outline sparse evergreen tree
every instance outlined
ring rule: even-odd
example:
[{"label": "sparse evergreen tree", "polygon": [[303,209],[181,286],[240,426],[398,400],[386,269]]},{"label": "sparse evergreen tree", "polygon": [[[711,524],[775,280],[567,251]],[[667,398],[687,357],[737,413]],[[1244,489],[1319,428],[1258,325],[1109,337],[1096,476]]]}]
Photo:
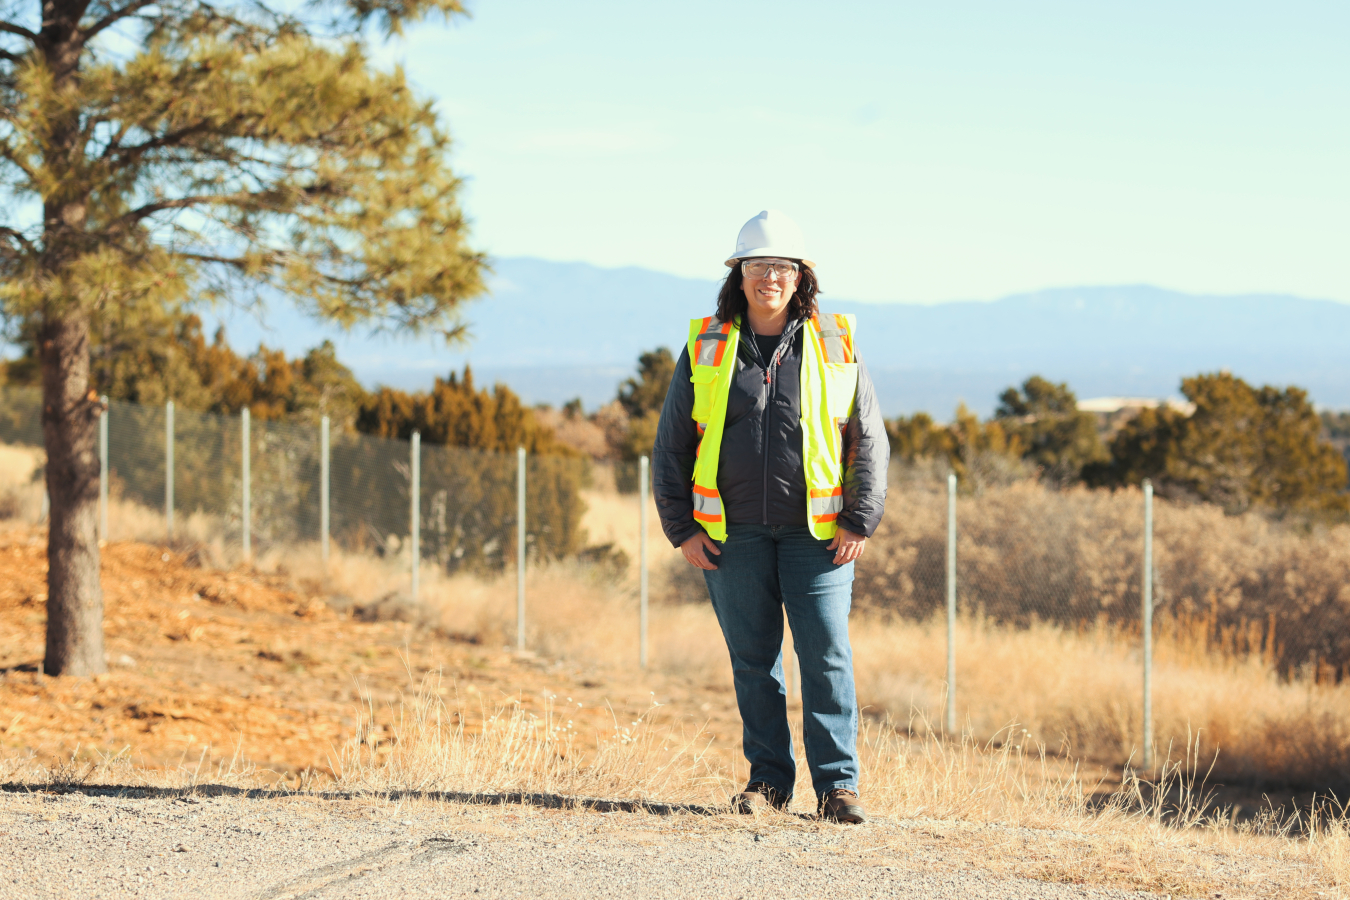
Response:
[{"label": "sparse evergreen tree", "polygon": [[1322,438],[1340,451],[1350,464],[1350,411],[1325,411],[1321,412],[1322,430]]},{"label": "sparse evergreen tree", "polygon": [[446,379],[436,378],[431,391],[409,393],[385,387],[370,394],[363,400],[356,418],[356,427],[359,432],[387,438],[408,439],[414,431],[420,432],[423,442],[502,453],[514,453],[521,445],[531,454],[574,456],[576,452],[557,442],[551,430],[538,422],[532,410],[524,406],[517,395],[502,383],[491,390],[475,388],[471,369],[466,367],[462,377],[452,373]]},{"label": "sparse evergreen tree", "polygon": [[621,492],[638,491],[639,457],[651,454],[659,422],[660,413],[675,369],[675,360],[668,348],[660,347],[639,355],[637,376],[625,379],[618,393],[617,402],[627,416],[627,422],[616,448],[619,461],[616,471],[616,485]]},{"label": "sparse evergreen tree", "polygon": [[1098,434],[1094,416],[1078,410],[1076,397],[1065,383],[1055,384],[1039,376],[1032,376],[1018,389],[1011,386],[1001,394],[995,418],[1009,436],[1017,439],[1022,449],[1023,459],[1040,470],[1042,479],[1056,485],[1068,485],[1080,480],[1084,466],[1104,462],[1109,458]]},{"label": "sparse evergreen tree", "polygon": [[909,417],[900,416],[886,423],[887,432],[893,457],[911,464],[929,458],[942,458],[950,461],[958,457],[956,432],[935,422],[927,412],[919,412]]},{"label": "sparse evergreen tree", "polygon": [[899,417],[886,424],[893,457],[911,464],[932,460],[939,460],[956,475],[964,487],[973,488],[993,478],[1000,481],[1026,475],[1019,463],[1021,445],[1017,438],[1009,436],[997,420],[982,421],[962,402],[956,411],[952,422],[946,425],[936,424],[928,413],[919,412],[910,417]]},{"label": "sparse evergreen tree", "polygon": [[1138,414],[1124,423],[1116,433],[1108,447],[1109,459],[1086,466],[1083,471],[1084,481],[1091,487],[1138,485],[1146,478],[1153,479],[1157,488],[1167,493],[1161,481],[1167,471],[1170,458],[1176,453],[1178,441],[1187,417],[1184,413],[1169,406],[1141,409]]},{"label": "sparse evergreen tree", "polygon": [[[437,378],[431,391],[410,393],[384,387],[364,399],[356,420],[357,430],[378,437],[406,439],[417,430],[427,444],[422,461],[424,490],[429,491],[423,534],[426,550],[450,570],[466,566],[498,569],[514,556],[515,529],[504,528],[514,516],[515,451],[522,446],[531,454],[527,488],[527,536],[532,554],[555,559],[575,553],[585,541],[580,522],[586,508],[580,494],[589,475],[588,460],[559,441],[506,385],[497,384],[491,392],[477,389],[467,366],[462,377]],[[355,473],[353,519],[366,522],[376,519],[390,489],[405,489],[407,485],[388,481],[388,467],[351,462],[346,469]]]},{"label": "sparse evergreen tree", "polygon": [[98,480],[96,433],[98,394],[91,380],[90,342],[107,314],[156,316],[193,293],[268,284],[308,303],[313,313],[347,324],[365,320],[458,333],[454,313],[461,300],[481,292],[482,257],[467,247],[455,180],[445,163],[448,140],[429,104],[414,96],[401,71],[378,72],[368,59],[367,36],[434,13],[460,13],[458,0],[318,0],[309,4],[230,3],[207,0],[0,0],[0,188],[14,210],[39,209],[39,216],[0,221],[0,305],[11,326],[32,335],[39,350],[50,509],[46,673],[81,675],[105,670],[96,519]]},{"label": "sparse evergreen tree", "polygon": [[620,404],[631,419],[639,419],[652,412],[659,413],[664,403],[675,368],[675,361],[669,349],[661,347],[639,355],[637,376],[626,379],[621,387],[617,398]]},{"label": "sparse evergreen tree", "polygon": [[1346,459],[1322,434],[1323,425],[1302,388],[1255,387],[1225,372],[1184,378],[1181,391],[1196,407],[1190,417],[1172,409],[1146,410],[1118,433],[1111,446],[1112,463],[1093,473],[1092,482],[1111,486],[1136,483],[1148,476],[1164,494],[1195,497],[1221,506],[1232,515],[1255,509],[1342,514],[1348,510]]}]

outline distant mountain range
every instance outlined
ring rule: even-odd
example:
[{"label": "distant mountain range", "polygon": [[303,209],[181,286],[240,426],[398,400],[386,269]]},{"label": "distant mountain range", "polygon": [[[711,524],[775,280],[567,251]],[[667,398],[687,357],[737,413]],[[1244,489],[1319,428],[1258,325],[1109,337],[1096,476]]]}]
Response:
[{"label": "distant mountain range", "polygon": [[[1225,368],[1253,383],[1304,386],[1321,407],[1350,409],[1350,304],[1278,295],[1194,296],[1148,286],[1054,288],[992,301],[951,302],[931,305],[862,303],[821,296],[823,310],[858,314],[860,354],[870,368],[887,416],[925,410],[944,420],[961,400],[984,416],[993,410],[999,392],[1033,374],[1068,383],[1081,398],[1108,395],[1177,397],[1182,376]],[[529,258],[497,259],[489,296],[466,307],[474,340],[464,349],[449,350],[435,340],[350,333],[303,318],[294,309],[272,308],[263,323],[243,313],[207,317],[225,322],[231,345],[249,352],[261,341],[295,354],[329,337],[337,343],[339,357],[366,383],[412,388],[428,386],[432,378],[471,363],[479,383],[501,380],[529,401],[559,404],[579,395],[590,410],[613,398],[619,382],[632,372],[639,352],[665,344],[677,353],[689,318],[711,312],[717,284],[635,268],[609,269]]]}]

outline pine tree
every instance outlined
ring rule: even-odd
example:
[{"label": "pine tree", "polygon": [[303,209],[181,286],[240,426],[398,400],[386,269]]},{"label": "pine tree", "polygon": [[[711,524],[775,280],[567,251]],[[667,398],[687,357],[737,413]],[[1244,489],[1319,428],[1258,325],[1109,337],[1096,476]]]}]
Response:
[{"label": "pine tree", "polygon": [[660,413],[675,370],[675,361],[669,349],[663,346],[651,351],[641,353],[638,360],[638,371],[636,377],[627,378],[620,389],[617,399],[630,418],[640,418],[652,412]]},{"label": "pine tree", "polygon": [[431,391],[409,393],[385,386],[363,398],[356,418],[356,429],[364,434],[406,440],[417,430],[425,443],[512,454],[522,445],[529,454],[576,456],[576,452],[557,442],[551,430],[538,422],[534,414],[509,387],[499,383],[490,391],[476,388],[471,369],[466,367],[462,377],[452,372],[446,379],[436,378]]},{"label": "pine tree", "polygon": [[1022,445],[1018,439],[1008,435],[999,420],[982,421],[962,402],[958,407],[950,424],[936,424],[928,413],[920,412],[910,417],[898,417],[886,424],[893,457],[911,464],[934,460],[941,461],[968,489],[991,480],[1013,479],[1027,475],[1019,461]]},{"label": "pine tree", "polygon": [[[467,366],[462,377],[437,378],[431,391],[409,393],[385,387],[365,397],[355,424],[362,433],[380,437],[406,439],[416,430],[424,442],[422,462],[423,488],[430,498],[423,508],[431,517],[423,526],[424,550],[451,571],[462,567],[501,568],[514,554],[515,531],[501,528],[515,516],[516,449],[523,446],[529,455],[527,484],[527,535],[532,555],[556,559],[575,553],[585,541],[580,522],[586,508],[580,494],[589,477],[589,461],[562,443],[506,385],[497,384],[492,391],[477,389]],[[377,520],[382,498],[392,488],[375,483],[388,475],[388,466],[347,464],[355,483],[350,494],[364,505],[353,508],[356,521]],[[392,522],[389,531],[397,531],[399,524]]]},{"label": "pine tree", "polygon": [[627,493],[639,490],[639,457],[651,454],[658,428],[660,415],[675,369],[675,360],[668,348],[660,347],[639,355],[637,377],[630,377],[622,384],[616,399],[628,418],[626,428],[617,448],[619,460],[615,475],[617,489]]},{"label": "pine tree", "polygon": [[1079,482],[1084,466],[1106,461],[1108,455],[1098,434],[1094,416],[1078,410],[1076,396],[1065,383],[1055,384],[1037,375],[1024,380],[1020,390],[1011,386],[1001,394],[995,417],[1009,436],[1017,439],[1022,447],[1023,459],[1040,470],[1042,479],[1058,486]]},{"label": "pine tree", "polygon": [[0,222],[0,299],[5,317],[32,335],[39,350],[50,512],[46,673],[87,675],[105,669],[96,534],[98,393],[92,383],[90,348],[94,332],[108,315],[153,317],[202,292],[216,296],[269,286],[306,301],[313,313],[346,324],[372,319],[391,325],[460,332],[454,313],[461,300],[481,292],[482,257],[465,246],[466,226],[456,200],[459,183],[444,163],[448,140],[429,104],[415,97],[401,71],[377,72],[369,58],[365,36],[380,30],[387,34],[430,13],[461,13],[457,0],[318,0],[310,4],[226,3],[207,0],[5,0],[0,18],[0,188],[14,200],[11,209],[38,208],[40,215]]},{"label": "pine tree", "polygon": [[1196,407],[1190,416],[1168,408],[1144,411],[1119,432],[1111,443],[1111,463],[1092,473],[1091,482],[1115,487],[1151,478],[1162,493],[1180,497],[1192,497],[1221,506],[1232,515],[1256,509],[1342,514],[1350,510],[1346,459],[1323,435],[1323,424],[1304,391],[1294,386],[1282,390],[1269,386],[1255,388],[1227,372],[1184,378],[1181,391]]}]

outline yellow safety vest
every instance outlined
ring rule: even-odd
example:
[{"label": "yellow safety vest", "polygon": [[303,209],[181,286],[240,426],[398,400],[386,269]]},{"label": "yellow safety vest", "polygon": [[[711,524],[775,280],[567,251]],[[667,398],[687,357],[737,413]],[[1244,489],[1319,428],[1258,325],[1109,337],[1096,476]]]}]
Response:
[{"label": "yellow safety vest", "polygon": [[[857,367],[854,354],[855,317],[851,315],[816,315],[803,326],[803,357],[800,369],[800,407],[803,436],[803,457],[808,501],[808,524],[816,539],[832,539],[837,529],[836,518],[843,508],[842,481],[844,428],[853,411],[857,380]],[[688,343],[694,389],[693,417],[701,435],[694,471],[693,498],[694,517],[714,540],[726,540],[725,512],[717,486],[718,461],[731,382],[735,375],[740,322],[722,322],[713,316],[691,320]]]}]

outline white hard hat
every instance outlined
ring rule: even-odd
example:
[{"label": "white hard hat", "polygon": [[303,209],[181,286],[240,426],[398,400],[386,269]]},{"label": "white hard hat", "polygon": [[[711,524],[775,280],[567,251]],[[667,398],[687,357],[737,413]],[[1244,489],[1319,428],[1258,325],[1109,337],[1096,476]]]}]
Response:
[{"label": "white hard hat", "polygon": [[814,261],[806,258],[804,241],[801,230],[791,218],[778,210],[764,210],[760,214],[746,222],[739,232],[733,255],[724,262],[726,266],[733,267],[741,260],[754,257],[779,257],[799,260],[810,269],[815,267]]}]

